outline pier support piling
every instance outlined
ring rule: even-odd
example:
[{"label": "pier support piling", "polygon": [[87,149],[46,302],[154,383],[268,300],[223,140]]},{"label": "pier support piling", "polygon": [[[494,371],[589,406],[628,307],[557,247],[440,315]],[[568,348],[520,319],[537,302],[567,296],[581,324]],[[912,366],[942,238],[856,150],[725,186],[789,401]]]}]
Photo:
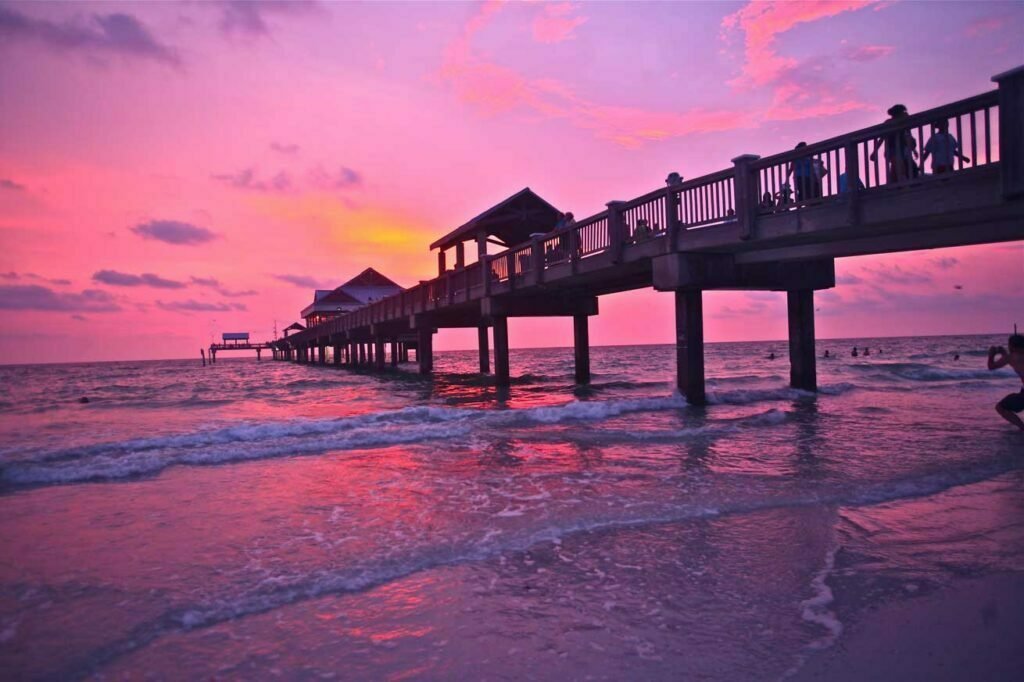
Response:
[{"label": "pier support piling", "polygon": [[342,358],[342,345],[340,341],[336,341],[333,346],[333,364],[337,366],[341,364]]},{"label": "pier support piling", "polygon": [[574,342],[575,378],[576,384],[589,384],[591,379],[590,368],[589,337],[588,315],[573,315]]},{"label": "pier support piling", "polygon": [[509,350],[507,317],[503,316],[494,316],[493,321],[495,379],[498,386],[510,386]]},{"label": "pier support piling", "polygon": [[486,324],[480,324],[478,328],[479,365],[481,374],[486,374],[490,373],[490,356],[488,332],[488,328]]},{"label": "pier support piling", "polygon": [[397,340],[392,340],[390,343],[390,364],[392,368],[397,367],[399,358],[399,353],[398,349],[399,345]]},{"label": "pier support piling", "polygon": [[706,402],[705,385],[702,290],[677,290],[675,296],[677,376],[677,388],[690,404],[701,405]]},{"label": "pier support piling", "polygon": [[791,387],[812,391],[817,391],[815,344],[813,289],[787,291],[790,368]]},{"label": "pier support piling", "polygon": [[430,374],[433,368],[432,355],[432,347],[433,329],[427,327],[418,329],[418,342],[416,351],[420,374]]},{"label": "pier support piling", "polygon": [[385,368],[385,341],[383,337],[378,336],[374,342],[374,351],[375,369],[382,372]]}]

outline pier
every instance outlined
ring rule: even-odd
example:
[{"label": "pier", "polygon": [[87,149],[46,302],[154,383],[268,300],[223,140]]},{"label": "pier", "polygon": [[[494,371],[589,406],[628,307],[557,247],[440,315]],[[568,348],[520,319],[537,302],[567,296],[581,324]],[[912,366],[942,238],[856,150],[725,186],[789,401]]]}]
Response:
[{"label": "pier", "polygon": [[[693,405],[705,402],[703,292],[714,290],[786,291],[792,387],[816,390],[814,292],[836,286],[834,258],[1009,241],[1024,239],[1024,66],[993,78],[998,89],[913,115],[770,156],[739,155],[723,170],[686,181],[672,174],[665,185],[631,201],[608,201],[606,210],[577,222],[558,224],[563,214],[527,187],[431,244],[438,252],[438,277],[313,325],[270,343],[275,359],[325,364],[329,347],[335,365],[383,368],[408,360],[412,348],[421,373],[432,372],[432,339],[439,328],[477,328],[481,373],[489,373],[492,342],[496,385],[510,384],[508,329],[510,317],[557,316],[572,318],[576,381],[586,384],[590,379],[589,318],[598,314],[601,295],[648,287],[674,296],[678,389]],[[939,121],[945,121],[971,163],[959,159],[948,173],[892,177],[878,141],[909,133],[921,151]],[[823,169],[811,187],[792,187],[791,169],[802,162]],[[467,245],[476,247],[475,262],[467,263]],[[488,245],[502,246],[500,253],[488,254]],[[451,250],[455,265],[447,267]]]},{"label": "pier", "polygon": [[217,353],[228,351],[246,351],[255,350],[258,362],[261,360],[262,350],[270,350],[274,355],[276,360],[277,349],[269,342],[258,343],[250,341],[248,332],[229,332],[222,334],[222,343],[211,343],[207,350],[211,364],[215,364]]}]

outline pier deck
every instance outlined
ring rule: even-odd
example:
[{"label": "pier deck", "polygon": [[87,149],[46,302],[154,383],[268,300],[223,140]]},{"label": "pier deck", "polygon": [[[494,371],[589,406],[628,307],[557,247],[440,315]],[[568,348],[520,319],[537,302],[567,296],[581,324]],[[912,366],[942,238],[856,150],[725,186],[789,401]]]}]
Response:
[{"label": "pier deck", "polygon": [[[1024,66],[994,78],[999,89],[907,117],[765,158],[749,155],[737,157],[728,169],[661,188],[627,202],[608,202],[607,209],[577,223],[538,235],[491,256],[482,240],[477,262],[466,265],[461,242],[454,269],[446,271],[443,250],[439,255],[439,277],[273,343],[276,358],[310,362],[312,349],[334,348],[335,364],[370,364],[384,368],[384,343],[392,343],[392,362],[408,358],[408,347],[416,346],[421,373],[432,371],[432,336],[438,328],[478,327],[481,371],[489,371],[488,327],[493,331],[496,383],[509,384],[507,319],[526,316],[571,316],[574,320],[577,381],[589,381],[588,317],[597,314],[599,295],[650,287],[675,294],[679,390],[693,403],[704,402],[702,291],[711,289],[787,291],[792,386],[815,390],[813,291],[835,286],[834,258],[1024,239]],[[900,179],[888,178],[881,139],[908,131],[923,150],[933,123],[944,119],[972,163],[958,162],[951,172]],[[825,169],[812,192],[796,198],[788,194],[792,164],[810,160]]]}]

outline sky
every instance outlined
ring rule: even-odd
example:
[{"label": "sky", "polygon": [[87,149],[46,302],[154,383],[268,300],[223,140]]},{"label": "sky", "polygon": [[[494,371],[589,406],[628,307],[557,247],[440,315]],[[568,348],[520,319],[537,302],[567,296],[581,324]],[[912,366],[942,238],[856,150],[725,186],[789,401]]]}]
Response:
[{"label": "sky", "polygon": [[[437,274],[430,242],[524,186],[580,218],[597,212],[610,200],[632,198],[659,187],[670,170],[692,177],[730,167],[730,159],[744,153],[767,155],[881,122],[889,105],[900,101],[914,112],[992,89],[991,76],[1024,63],[1024,2],[841,2],[336,3],[321,2],[41,3],[0,2],[0,311],[0,363],[191,357],[223,331],[248,331],[260,341],[295,321],[316,287],[334,288],[370,265],[405,287]],[[838,260],[836,288],[816,293],[818,337],[999,332],[1024,321],[1019,295],[1024,266],[1024,242]],[[590,329],[592,344],[666,343],[674,337],[672,295],[648,290],[603,297]],[[705,337],[710,341],[786,338],[784,293],[705,293]],[[512,347],[570,345],[570,319],[515,319],[509,324]],[[443,330],[434,343],[437,349],[474,348],[473,331]]]}]

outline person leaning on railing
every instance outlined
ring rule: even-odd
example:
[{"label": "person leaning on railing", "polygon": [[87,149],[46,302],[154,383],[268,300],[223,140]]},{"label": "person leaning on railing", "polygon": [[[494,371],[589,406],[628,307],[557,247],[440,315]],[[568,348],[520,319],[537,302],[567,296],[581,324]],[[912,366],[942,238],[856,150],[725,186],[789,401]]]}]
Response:
[{"label": "person leaning on railing", "polygon": [[[827,173],[827,169],[821,161],[811,156],[807,156],[795,160],[788,165],[786,177],[793,176],[796,189],[796,202],[801,202],[821,197],[821,180]],[[802,141],[796,145],[795,149],[802,149],[808,145]]]}]

